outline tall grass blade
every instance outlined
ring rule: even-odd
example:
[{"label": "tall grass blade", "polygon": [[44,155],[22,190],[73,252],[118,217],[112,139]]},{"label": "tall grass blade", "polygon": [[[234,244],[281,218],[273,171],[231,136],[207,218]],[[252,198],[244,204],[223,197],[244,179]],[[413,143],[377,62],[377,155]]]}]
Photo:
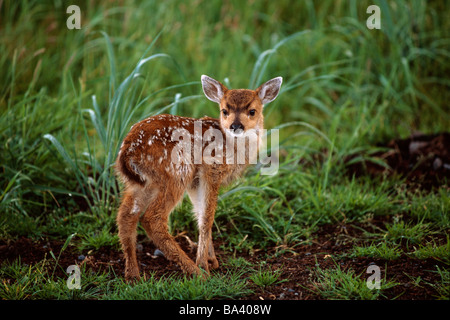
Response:
[{"label": "tall grass blade", "polygon": [[256,89],[257,85],[261,84],[262,78],[264,75],[271,58],[275,54],[279,48],[291,40],[304,35],[310,32],[310,30],[306,30],[298,32],[286,37],[273,46],[274,47],[263,52],[259,55],[257,60],[252,70],[249,83],[249,88]]}]

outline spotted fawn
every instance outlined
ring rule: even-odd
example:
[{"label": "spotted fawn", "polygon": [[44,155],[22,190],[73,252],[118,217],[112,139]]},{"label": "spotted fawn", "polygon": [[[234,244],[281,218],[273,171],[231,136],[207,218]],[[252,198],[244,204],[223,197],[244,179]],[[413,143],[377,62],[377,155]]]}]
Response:
[{"label": "spotted fawn", "polygon": [[[139,271],[136,253],[136,229],[139,221],[154,244],[162,251],[166,258],[178,264],[185,273],[206,276],[210,269],[218,268],[219,264],[215,254],[212,239],[212,228],[220,187],[229,183],[240,175],[256,156],[260,144],[261,132],[264,128],[263,107],[277,97],[282,81],[281,76],[268,81],[255,90],[243,89],[228,89],[221,83],[203,74],[201,80],[204,93],[208,99],[218,104],[220,109],[220,119],[205,117],[200,119],[164,114],[150,117],[135,124],[122,142],[116,162],[116,172],[125,185],[122,201],[117,216],[119,236],[125,260],[125,279],[130,280],[139,279]],[[190,198],[198,225],[199,237],[195,264],[181,248],[169,232],[168,223],[169,216],[174,208],[183,198],[185,191]]]}]

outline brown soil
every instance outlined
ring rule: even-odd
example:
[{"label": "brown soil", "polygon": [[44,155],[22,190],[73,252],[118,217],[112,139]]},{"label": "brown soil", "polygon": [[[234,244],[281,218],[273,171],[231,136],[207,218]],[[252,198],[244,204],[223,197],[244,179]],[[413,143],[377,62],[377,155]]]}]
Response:
[{"label": "brown soil", "polygon": [[371,161],[360,161],[352,163],[353,160],[362,155],[356,154],[349,157],[345,160],[348,164],[348,173],[359,176],[368,174],[373,177],[380,176],[390,176],[395,175],[404,177],[409,189],[431,190],[434,188],[444,187],[448,188],[450,181],[450,132],[443,132],[443,133],[427,135],[419,133],[413,134],[409,138],[392,140],[385,145],[379,146],[388,149],[384,152],[377,152],[371,156],[375,159],[381,161],[387,164],[389,168],[383,166]]},{"label": "brown soil", "polygon": [[[380,299],[432,300],[436,298],[437,293],[432,284],[441,282],[440,276],[436,272],[436,266],[447,268],[445,264],[434,259],[418,260],[405,255],[396,260],[387,260],[372,258],[348,258],[348,252],[364,237],[362,228],[370,231],[371,226],[382,226],[387,218],[371,221],[370,225],[353,224],[355,225],[322,226],[316,234],[317,238],[312,243],[281,251],[274,248],[268,252],[244,253],[236,253],[236,257],[242,257],[257,267],[264,260],[273,271],[280,270],[282,275],[278,278],[285,281],[262,289],[248,281],[256,290],[254,294],[242,298],[252,300],[302,300],[323,299],[314,291],[315,271],[317,267],[323,269],[340,267],[344,271],[352,269],[365,279],[371,275],[365,273],[370,264],[375,264],[381,268],[382,278],[399,284],[394,287],[384,291],[385,296]],[[21,262],[27,264],[34,264],[46,258],[53,262],[50,251],[57,257],[64,242],[53,241],[47,242],[34,242],[27,238],[21,238],[15,241],[0,242],[0,265],[6,260],[11,261],[20,258]],[[78,252],[70,246],[61,254],[59,265],[65,268],[73,264],[86,264],[88,268],[95,272],[102,270],[107,271],[113,271],[118,277],[123,277],[124,262],[122,253],[116,250],[105,248],[91,254]],[[152,243],[143,236],[138,239],[138,258],[140,265],[141,273],[155,272],[157,277],[170,274],[182,275],[180,268],[175,264],[160,256],[153,256],[156,249]],[[233,253],[225,252],[221,249],[221,243],[216,241],[215,246],[217,255],[221,265],[218,272],[223,274],[228,269],[224,264]],[[191,258],[195,259],[195,249],[190,247],[187,238],[183,235],[176,238],[178,242]],[[61,268],[56,268],[56,277],[67,277]],[[421,280],[417,286],[414,282],[419,276]],[[80,261],[81,254],[85,255],[84,259]]]}]

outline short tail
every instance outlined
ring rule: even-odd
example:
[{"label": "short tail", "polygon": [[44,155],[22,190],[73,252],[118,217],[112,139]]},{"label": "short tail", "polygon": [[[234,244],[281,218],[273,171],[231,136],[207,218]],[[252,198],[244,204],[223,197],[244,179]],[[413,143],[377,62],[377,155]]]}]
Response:
[{"label": "short tail", "polygon": [[122,152],[120,152],[115,165],[117,173],[127,181],[130,181],[141,185],[145,185],[145,180],[144,176],[140,172],[136,164],[134,163],[132,158],[128,157]]}]

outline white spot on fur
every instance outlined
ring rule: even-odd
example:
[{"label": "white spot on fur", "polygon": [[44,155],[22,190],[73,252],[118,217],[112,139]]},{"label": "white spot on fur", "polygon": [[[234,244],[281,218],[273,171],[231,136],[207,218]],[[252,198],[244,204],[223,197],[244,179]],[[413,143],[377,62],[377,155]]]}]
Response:
[{"label": "white spot on fur", "polygon": [[140,208],[138,204],[138,202],[139,201],[135,200],[133,206],[132,211],[131,209],[131,214],[136,214],[140,213]]}]

